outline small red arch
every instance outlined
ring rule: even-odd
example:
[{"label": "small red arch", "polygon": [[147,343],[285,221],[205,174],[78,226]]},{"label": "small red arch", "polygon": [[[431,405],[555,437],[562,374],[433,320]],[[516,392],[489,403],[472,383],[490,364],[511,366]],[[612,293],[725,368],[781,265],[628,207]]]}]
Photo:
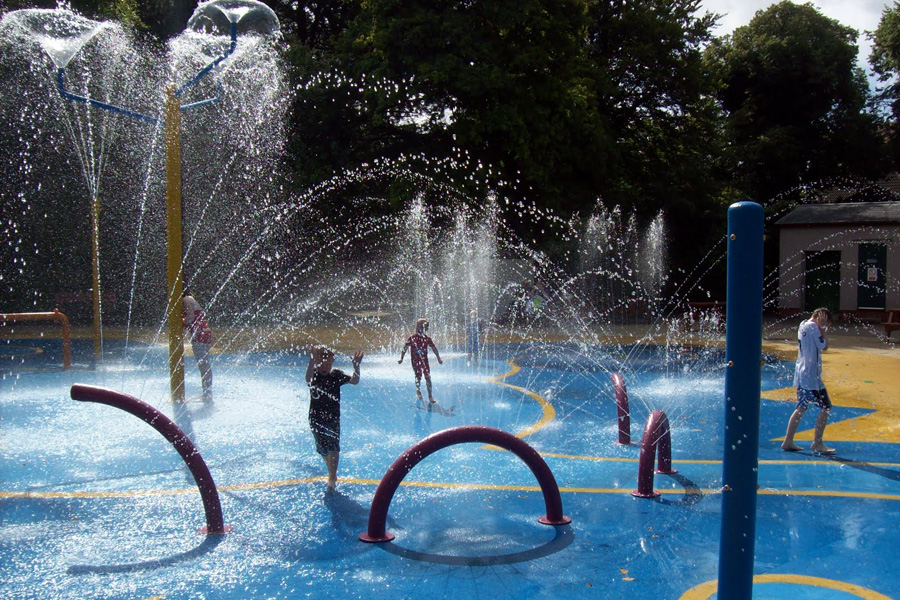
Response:
[{"label": "small red arch", "polygon": [[564,515],[558,486],[552,473],[539,453],[524,441],[507,432],[494,428],[473,425],[451,428],[435,433],[414,444],[400,455],[388,469],[375,492],[370,511],[367,531],[359,536],[360,540],[371,543],[392,541],[395,537],[386,530],[387,512],[393,496],[402,481],[415,465],[431,454],[448,446],[469,442],[495,445],[512,452],[526,463],[534,474],[541,488],[545,501],[546,515],[537,520],[543,524],[560,525],[571,523],[571,519]]},{"label": "small red arch", "polygon": [[665,474],[674,474],[678,472],[671,465],[671,437],[669,420],[665,412],[655,409],[649,416],[644,429],[642,440],[639,460],[638,489],[632,492],[632,496],[644,498],[654,498],[661,495],[653,489],[654,477],[654,455],[656,455],[657,463],[656,473]]}]

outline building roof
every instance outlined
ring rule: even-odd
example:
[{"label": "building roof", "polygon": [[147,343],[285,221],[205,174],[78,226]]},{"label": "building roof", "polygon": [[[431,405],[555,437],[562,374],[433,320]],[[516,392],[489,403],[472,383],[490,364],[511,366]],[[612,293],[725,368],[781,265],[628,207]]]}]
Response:
[{"label": "building roof", "polygon": [[836,224],[880,224],[893,223],[900,224],[900,200],[890,202],[864,202],[829,204],[813,204],[801,205],[776,222],[776,226],[790,226]]}]

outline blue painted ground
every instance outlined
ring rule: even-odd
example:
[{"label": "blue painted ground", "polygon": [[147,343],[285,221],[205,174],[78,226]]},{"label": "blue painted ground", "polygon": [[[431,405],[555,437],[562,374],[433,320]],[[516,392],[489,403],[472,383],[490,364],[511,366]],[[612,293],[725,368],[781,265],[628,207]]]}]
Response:
[{"label": "blue painted ground", "polygon": [[[437,405],[430,410],[415,401],[410,364],[397,365],[396,356],[366,356],[360,385],[343,387],[343,434],[338,495],[324,494],[324,464],[316,453],[306,420],[308,394],[303,378],[306,359],[291,354],[215,355],[215,401],[174,406],[169,401],[165,346],[106,344],[107,358],[95,369],[89,369],[90,341],[73,340],[74,370],[62,371],[59,340],[0,341],[0,593],[7,598],[409,598],[414,597],[483,599],[648,597],[689,600],[715,598],[719,541],[724,373],[721,352],[633,347],[597,348],[537,345],[492,346],[479,367],[467,366],[464,355],[447,353],[444,365],[432,364]],[[760,462],[754,597],[834,600],[900,598],[900,581],[895,575],[895,527],[900,518],[900,465],[895,444],[842,442],[838,459],[780,452],[777,441],[792,409],[788,403],[761,402]],[[537,523],[545,505],[532,473],[512,454],[471,444],[458,445],[429,456],[410,473],[390,504],[388,530],[397,535],[393,543],[372,545],[360,542],[377,482],[400,452],[432,432],[461,424],[480,424],[518,433],[544,456],[562,491],[563,510],[573,524],[555,528]],[[73,383],[95,384],[138,397],[170,416],[195,442],[217,483],[230,535],[203,537],[204,514],[195,485],[176,452],[148,425],[113,408],[69,399]],[[633,438],[638,441],[650,410],[663,409],[671,420],[675,475],[656,475],[657,500],[636,499],[638,445],[617,446],[616,412],[609,371],[624,372],[631,402]],[[789,387],[791,366],[770,359],[763,368],[764,389]],[[188,357],[188,398],[199,396],[199,375]],[[849,419],[865,411],[840,407],[834,419]]]}]

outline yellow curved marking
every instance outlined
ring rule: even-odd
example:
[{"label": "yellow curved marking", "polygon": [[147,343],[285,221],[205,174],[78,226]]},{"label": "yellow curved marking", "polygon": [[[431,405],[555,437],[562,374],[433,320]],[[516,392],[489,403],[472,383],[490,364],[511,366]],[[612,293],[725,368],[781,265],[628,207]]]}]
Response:
[{"label": "yellow curved marking", "polygon": [[[900,468],[900,463],[882,462],[871,462],[844,460],[816,460],[786,459],[784,460],[759,460],[758,465],[818,465],[847,466],[874,466],[890,468]],[[634,463],[640,462],[638,458],[610,457],[583,455],[576,455],[548,452],[541,452],[541,456],[597,462],[611,462]],[[672,464],[697,464],[720,465],[723,461],[716,459],[673,459]]]},{"label": "yellow curved marking", "polygon": [[[778,583],[795,584],[830,589],[848,593],[866,600],[893,600],[889,597],[858,585],[825,578],[801,575],[787,574],[765,574],[753,576],[753,584]],[[717,580],[711,580],[698,585],[684,593],[679,600],[709,600],[717,591]]]},{"label": "yellow curved marking", "polygon": [[768,488],[770,489],[758,489],[758,495],[793,496],[810,496],[819,497],[842,498],[876,499],[885,500],[900,500],[900,495],[896,494],[888,494],[865,492],[826,490],[787,490]]},{"label": "yellow curved marking", "polygon": [[[834,406],[866,409],[872,412],[852,418],[829,423],[825,436],[829,442],[874,442],[900,444],[900,396],[897,392],[900,387],[900,359],[896,356],[832,347],[823,356],[823,378]],[[796,402],[796,390],[792,387],[763,392],[762,397],[769,400]],[[794,360],[787,355],[793,347],[786,344],[765,343],[766,349],[777,353],[786,360]],[[794,440],[810,442],[813,438],[813,428],[797,432]],[[840,417],[840,411],[832,411],[831,418]],[[810,425],[815,420],[807,416]],[[782,436],[771,441],[782,441]]]},{"label": "yellow curved marking", "polygon": [[[522,387],[516,386],[501,381],[516,374],[522,369],[514,362],[514,358],[507,361],[511,368],[511,370],[504,374],[489,378],[488,382],[507,387],[521,392],[527,395],[536,401],[542,408],[543,413],[541,418],[535,423],[517,432],[515,436],[519,438],[524,438],[538,431],[553,421],[556,415],[555,410],[550,402],[538,394]],[[485,447],[497,448],[493,446],[487,446]]]}]

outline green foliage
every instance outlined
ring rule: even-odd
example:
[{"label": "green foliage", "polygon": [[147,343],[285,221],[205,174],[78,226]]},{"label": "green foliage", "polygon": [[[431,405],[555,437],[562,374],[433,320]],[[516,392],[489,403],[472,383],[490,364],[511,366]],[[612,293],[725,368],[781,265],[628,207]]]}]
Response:
[{"label": "green foliage", "polygon": [[[64,4],[75,11],[89,18],[101,20],[116,20],[124,26],[137,31],[145,31],[160,39],[167,39],[183,31],[189,18],[198,4],[198,0],[70,0]],[[9,0],[8,11],[29,8],[55,9],[62,4],[56,0]]]},{"label": "green foliage", "polygon": [[268,4],[278,17],[282,33],[292,44],[299,44],[305,48],[319,52],[327,52],[332,48],[335,37],[345,30],[360,11],[360,0],[271,0]]},{"label": "green foliage", "polygon": [[[885,170],[882,122],[867,107],[872,97],[856,61],[858,32],[822,15],[813,5],[782,2],[771,6],[726,38],[711,37],[718,17],[704,13],[698,0],[265,0],[279,17],[292,90],[292,110],[285,159],[292,172],[292,184],[301,189],[329,186],[348,198],[378,194],[387,210],[400,208],[422,189],[420,177],[434,183],[424,187],[427,200],[440,203],[450,188],[479,202],[490,192],[568,216],[590,214],[598,199],[647,218],[663,208],[672,230],[680,232],[672,252],[689,265],[721,235],[726,205],[747,197],[763,202],[828,176],[875,178]],[[114,18],[161,41],[181,32],[197,0],[72,0],[72,8],[92,18]],[[900,4],[886,10],[874,36],[873,67],[884,85],[880,100],[893,108],[893,128],[900,113]],[[10,1],[24,6],[55,6],[55,0]],[[525,235],[540,225],[524,222],[518,225]],[[372,176],[342,178],[342,173],[368,173]]]},{"label": "green foliage", "polygon": [[[607,203],[635,207],[646,218],[665,206],[674,222],[703,237],[722,229],[709,218],[719,212],[722,136],[714,81],[705,68],[702,49],[709,42],[716,17],[701,14],[696,0],[511,0],[446,2],[401,0],[371,0],[339,4],[345,9],[326,34],[307,35],[308,22],[285,26],[297,88],[290,151],[298,183],[307,186],[383,157],[481,199],[492,189],[507,197],[564,213],[591,213],[599,197]],[[386,182],[379,192],[370,180],[363,191],[389,197],[399,206],[410,189]],[[317,6],[301,5],[305,16]],[[522,222],[522,232],[539,225]]]},{"label": "green foliage", "polygon": [[[472,156],[472,164],[491,165],[481,173],[486,185],[494,187],[513,181],[520,195],[534,189],[559,204],[578,179],[588,177],[598,162],[589,160],[602,132],[597,131],[596,106],[584,76],[580,46],[587,25],[585,3],[581,0],[497,0],[493,2],[413,2],[405,0],[375,0],[363,3],[363,11],[353,23],[341,45],[353,74],[401,83],[409,96],[379,103],[372,120],[382,132],[405,143],[418,139],[418,145],[445,156],[462,147]],[[398,113],[417,117],[417,124],[395,118]],[[407,105],[397,111],[397,101]]]},{"label": "green foliage", "polygon": [[900,119],[900,2],[895,2],[893,6],[885,8],[878,26],[872,35],[873,45],[870,62],[880,84],[875,100],[878,109],[891,116],[886,128],[889,133],[894,169],[900,168]]},{"label": "green foliage", "polygon": [[599,111],[616,143],[607,154],[612,178],[604,194],[616,203],[638,204],[650,212],[673,202],[691,206],[695,201],[710,198],[715,192],[715,166],[723,143],[717,126],[718,108],[714,101],[715,83],[705,68],[702,50],[709,41],[717,17],[709,14],[698,15],[699,2],[691,0],[645,0],[637,2],[612,1],[592,3],[588,53],[592,65],[591,80],[600,106]]},{"label": "green foliage", "polygon": [[709,50],[711,68],[717,69],[721,82],[719,98],[726,113],[727,136],[730,140],[734,178],[741,189],[752,198],[764,201],[803,185],[834,176],[876,176],[884,172],[883,147],[878,134],[877,119],[865,111],[869,93],[864,75],[856,63],[856,31],[822,15],[811,3],[800,5],[784,1],[756,14],[749,25],[735,29],[733,35],[714,41]]},{"label": "green foliage", "polygon": [[892,82],[891,88],[896,98],[896,78],[900,71],[900,2],[895,2],[893,7],[885,8],[878,26],[873,35],[873,48],[870,57],[870,62],[874,71],[878,75],[881,82]]}]

